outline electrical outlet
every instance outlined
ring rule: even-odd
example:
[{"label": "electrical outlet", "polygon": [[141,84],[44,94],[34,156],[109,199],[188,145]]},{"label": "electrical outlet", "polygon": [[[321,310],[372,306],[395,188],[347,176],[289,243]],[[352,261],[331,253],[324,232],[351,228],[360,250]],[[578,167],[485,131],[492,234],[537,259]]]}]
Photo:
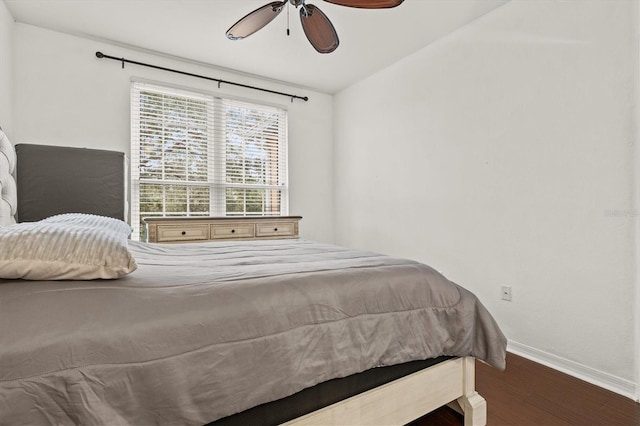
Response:
[{"label": "electrical outlet", "polygon": [[506,301],[510,301],[512,300],[511,287],[509,286],[502,286],[501,289],[501,299]]}]

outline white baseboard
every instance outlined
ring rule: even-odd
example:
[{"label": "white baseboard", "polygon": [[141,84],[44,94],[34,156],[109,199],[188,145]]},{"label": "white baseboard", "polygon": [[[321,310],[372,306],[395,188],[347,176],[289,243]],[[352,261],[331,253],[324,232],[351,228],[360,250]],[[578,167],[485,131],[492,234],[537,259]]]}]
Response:
[{"label": "white baseboard", "polygon": [[632,399],[638,402],[640,397],[640,384],[618,377],[584,365],[528,346],[514,341],[508,341],[508,351],[541,364],[562,372],[603,388]]}]

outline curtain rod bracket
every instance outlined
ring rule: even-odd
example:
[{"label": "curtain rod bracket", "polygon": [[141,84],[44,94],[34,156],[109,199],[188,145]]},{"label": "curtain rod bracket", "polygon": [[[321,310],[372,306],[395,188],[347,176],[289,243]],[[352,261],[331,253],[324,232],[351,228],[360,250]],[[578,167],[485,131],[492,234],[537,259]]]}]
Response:
[{"label": "curtain rod bracket", "polygon": [[123,57],[119,58],[105,54],[99,51],[95,51],[95,56],[100,59],[105,58],[120,61],[124,70],[125,63],[128,63],[175,73],[204,79],[218,82],[218,89],[222,83],[264,92],[290,97],[292,103],[296,98],[307,102],[310,98],[306,96],[300,96],[277,91],[244,84],[214,78],[187,72],[150,64],[126,59]]}]

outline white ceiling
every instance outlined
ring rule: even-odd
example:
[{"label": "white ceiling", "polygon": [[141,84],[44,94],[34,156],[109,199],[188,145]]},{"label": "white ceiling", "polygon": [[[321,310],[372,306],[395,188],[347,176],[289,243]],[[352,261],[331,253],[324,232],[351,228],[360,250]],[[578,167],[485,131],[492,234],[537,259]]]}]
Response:
[{"label": "white ceiling", "polygon": [[[334,93],[414,52],[500,6],[509,0],[407,0],[397,8],[378,10],[355,9],[335,5],[319,0],[307,0],[322,9],[334,24],[340,39],[340,47],[331,54],[318,54],[307,41],[300,25],[298,12],[293,6],[289,7],[291,35],[286,37],[287,8],[266,27],[244,40],[230,41],[225,36],[226,30],[241,17],[271,0],[4,0],[16,21],[71,34],[119,44],[207,64],[217,68],[234,70],[328,93]],[[104,52],[117,56],[117,52]]]}]

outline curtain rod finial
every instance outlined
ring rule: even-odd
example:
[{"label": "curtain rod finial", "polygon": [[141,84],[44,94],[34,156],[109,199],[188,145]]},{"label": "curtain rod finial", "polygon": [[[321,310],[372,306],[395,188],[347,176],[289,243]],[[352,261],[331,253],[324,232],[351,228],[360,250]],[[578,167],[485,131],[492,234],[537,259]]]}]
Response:
[{"label": "curtain rod finial", "polygon": [[101,52],[99,51],[98,50],[95,54],[97,58],[103,58],[104,56],[105,55]]}]

